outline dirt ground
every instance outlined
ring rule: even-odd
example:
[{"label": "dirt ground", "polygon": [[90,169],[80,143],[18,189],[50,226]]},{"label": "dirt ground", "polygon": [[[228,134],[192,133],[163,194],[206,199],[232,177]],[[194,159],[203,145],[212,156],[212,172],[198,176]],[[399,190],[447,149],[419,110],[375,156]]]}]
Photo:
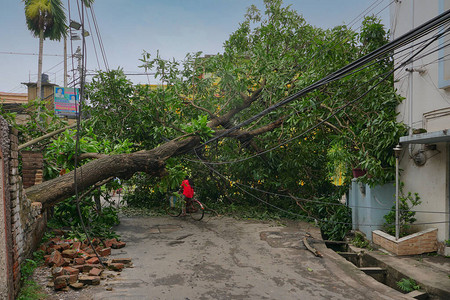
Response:
[{"label": "dirt ground", "polygon": [[[318,229],[309,224],[298,222],[262,222],[239,220],[228,218],[206,218],[199,222],[184,218],[158,217],[121,217],[121,224],[115,229],[127,244],[124,249],[113,250],[111,257],[118,258],[133,258],[133,267],[124,269],[121,273],[111,272],[110,277],[102,281],[99,286],[90,287],[81,291],[55,292],[50,288],[46,288],[51,300],[62,299],[100,300],[106,299],[275,299],[377,299],[363,287],[346,284],[346,277],[332,272],[329,259],[316,257],[304,247],[302,239],[307,233],[319,238]],[[49,269],[39,269],[35,274],[35,279],[43,285],[48,281]]]}]

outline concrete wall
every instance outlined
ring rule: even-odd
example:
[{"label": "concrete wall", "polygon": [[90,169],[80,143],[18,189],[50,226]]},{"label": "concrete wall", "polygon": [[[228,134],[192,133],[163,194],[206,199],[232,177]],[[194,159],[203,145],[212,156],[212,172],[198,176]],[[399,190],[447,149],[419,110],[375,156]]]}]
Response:
[{"label": "concrete wall", "polygon": [[[398,108],[399,115],[398,120],[403,122],[411,128],[425,128],[429,133],[450,128],[450,72],[450,61],[447,57],[439,62],[439,57],[450,54],[442,51],[437,51],[414,62],[397,71],[395,75],[396,81],[395,86],[400,94],[406,98]],[[450,219],[449,211],[450,193],[450,165],[449,142],[436,143],[436,150],[421,144],[403,145],[404,150],[400,161],[401,179],[405,184],[405,192],[417,192],[422,199],[422,204],[414,210],[440,212],[442,213],[426,213],[420,212],[416,213],[417,223],[429,223],[417,226],[416,230],[423,230],[427,228],[438,228],[438,241],[442,242],[450,237],[449,223]],[[431,19],[450,7],[450,0],[410,0],[395,2],[391,7],[391,32],[394,38],[403,34]],[[414,46],[405,52],[397,53],[394,57],[396,63],[403,61],[410,56],[411,52],[420,49],[421,41],[431,37],[436,31],[405,47]],[[439,48],[442,43],[448,43],[450,40],[447,36],[446,40],[438,40],[428,47],[422,54],[428,53]],[[416,70],[409,73],[406,68]],[[424,164],[416,162],[420,158]],[[401,56],[408,53],[406,57]]]},{"label": "concrete wall", "polygon": [[3,214],[0,214],[0,232],[5,236],[1,238],[0,247],[0,290],[0,299],[13,299],[19,290],[20,278],[20,264],[27,258],[31,257],[32,252],[36,249],[45,231],[46,221],[46,214],[41,212],[43,206],[39,203],[29,201],[23,192],[22,179],[18,171],[19,161],[17,130],[11,129],[3,118],[0,116],[1,149],[2,157],[0,167],[3,167],[2,177],[3,182],[1,208]]},{"label": "concrete wall", "polygon": [[368,240],[372,240],[372,231],[381,229],[384,222],[383,216],[387,214],[395,203],[395,188],[393,184],[388,184],[372,188],[368,185],[360,183],[353,179],[349,194],[348,204],[352,209],[352,213],[353,229],[363,232]]}]

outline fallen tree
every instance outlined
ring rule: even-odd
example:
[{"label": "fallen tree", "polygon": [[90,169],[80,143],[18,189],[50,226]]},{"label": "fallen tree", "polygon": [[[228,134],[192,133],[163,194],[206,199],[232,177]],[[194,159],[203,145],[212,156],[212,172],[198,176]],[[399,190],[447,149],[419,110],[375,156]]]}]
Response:
[{"label": "fallen tree", "polygon": [[[91,105],[83,109],[91,116],[82,123],[102,140],[111,142],[129,140],[133,145],[134,152],[114,155],[89,151],[79,153],[79,159],[94,159],[70,172],[27,189],[25,194],[33,201],[43,202],[43,207],[49,207],[70,196],[110,177],[129,178],[138,171],[157,177],[166,175],[166,163],[172,158],[190,154],[209,160],[240,161],[221,165],[222,177],[200,166],[190,166],[191,172],[196,174],[208,193],[216,191],[228,199],[244,199],[247,195],[232,186],[232,181],[239,180],[247,185],[271,192],[305,197],[326,196],[336,192],[338,188],[330,183],[330,177],[337,173],[344,178],[356,164],[369,170],[373,176],[370,180],[388,180],[392,177],[394,161],[390,151],[403,131],[403,125],[396,122],[395,108],[400,101],[393,88],[393,76],[384,76],[392,67],[392,60],[388,57],[336,82],[331,82],[293,100],[279,109],[274,109],[281,99],[312,86],[327,75],[386,43],[387,35],[379,21],[374,18],[367,18],[359,35],[343,25],[326,31],[308,25],[302,17],[287,7],[283,7],[280,0],[267,0],[265,15],[252,6],[240,26],[224,44],[224,53],[202,58],[201,53],[189,54],[184,61],[166,60],[143,53],[143,67],[158,74],[162,84],[155,89],[145,85],[133,85],[120,70],[99,73],[86,88]],[[231,132],[226,130],[272,107],[268,113]],[[61,153],[73,157],[74,147]],[[215,137],[221,137],[205,146],[203,142]],[[244,156],[256,156],[254,160],[242,161]],[[225,184],[216,184],[224,178],[230,178]],[[264,198],[270,200],[271,194],[262,193]],[[374,85],[381,78],[381,84]]]}]

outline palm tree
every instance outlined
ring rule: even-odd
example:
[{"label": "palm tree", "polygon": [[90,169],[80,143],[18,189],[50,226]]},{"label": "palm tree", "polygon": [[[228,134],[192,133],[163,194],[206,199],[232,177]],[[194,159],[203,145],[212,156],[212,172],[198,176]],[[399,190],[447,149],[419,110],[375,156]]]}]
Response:
[{"label": "palm tree", "polygon": [[42,67],[43,45],[44,39],[48,38],[51,40],[59,40],[67,34],[66,25],[66,17],[61,0],[23,0],[25,7],[25,12],[27,27],[35,37],[39,37],[39,47],[38,70],[37,93],[37,97],[41,98],[41,89],[42,83],[41,79],[42,73]]}]

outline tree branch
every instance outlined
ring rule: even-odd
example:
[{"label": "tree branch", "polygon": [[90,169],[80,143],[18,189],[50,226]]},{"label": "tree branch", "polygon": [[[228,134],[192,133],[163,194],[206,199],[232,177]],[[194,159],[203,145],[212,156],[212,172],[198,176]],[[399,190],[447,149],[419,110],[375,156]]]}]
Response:
[{"label": "tree branch", "polygon": [[19,145],[18,150],[20,150],[27,147],[37,143],[48,138],[58,134],[65,131],[65,130],[70,129],[76,127],[77,124],[73,124],[49,133],[37,138],[27,142],[25,144]]}]

